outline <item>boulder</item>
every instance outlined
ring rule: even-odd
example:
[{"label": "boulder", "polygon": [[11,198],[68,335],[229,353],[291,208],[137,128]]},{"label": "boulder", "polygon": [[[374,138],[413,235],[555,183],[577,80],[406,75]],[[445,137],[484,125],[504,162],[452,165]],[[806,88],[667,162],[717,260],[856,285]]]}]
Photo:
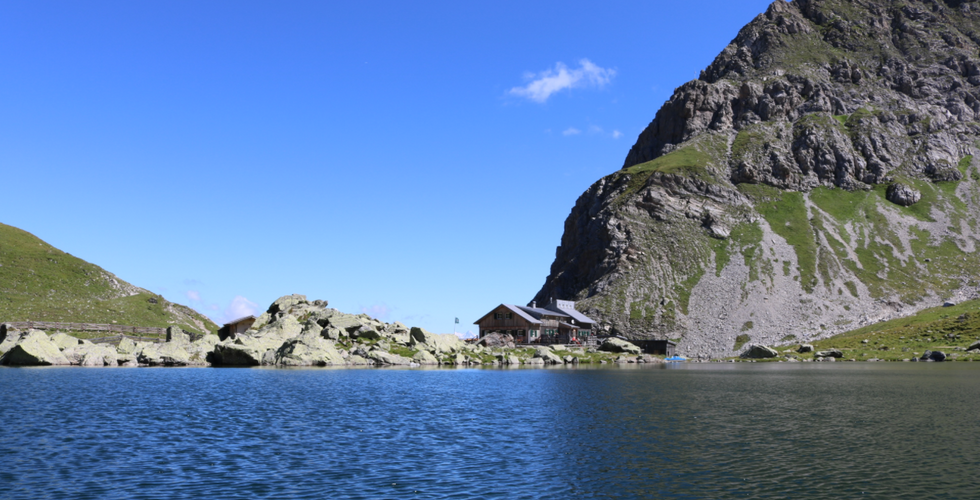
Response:
[{"label": "boulder", "polygon": [[29,330],[20,337],[16,344],[11,347],[0,359],[0,364],[15,366],[33,366],[70,365],[69,361],[43,331],[37,330]]},{"label": "boulder", "polygon": [[406,366],[412,364],[412,360],[402,356],[380,349],[376,349],[368,353],[368,358],[380,365],[393,365]]},{"label": "boulder", "polygon": [[288,312],[292,308],[299,305],[303,305],[308,303],[306,295],[296,294],[283,296],[279,298],[271,304],[267,312],[271,315],[274,315],[279,312]]},{"label": "boulder", "polygon": [[311,335],[316,336],[321,336],[324,329],[315,319],[311,318],[302,323],[302,329],[299,336],[307,336]]},{"label": "boulder", "polygon": [[515,348],[515,345],[513,336],[509,334],[495,333],[491,333],[479,339],[477,345],[488,347],[498,347]]},{"label": "boulder", "polygon": [[61,350],[63,351],[69,348],[77,346],[81,343],[79,339],[75,337],[68,335],[64,333],[59,332],[54,334],[49,337],[52,342]]},{"label": "boulder", "polygon": [[637,363],[650,363],[648,364],[664,363],[663,359],[647,354],[648,355],[643,355],[637,358]]},{"label": "boulder", "polygon": [[134,354],[129,354],[117,353],[116,362],[117,366],[124,367],[135,367],[139,365],[137,356]]},{"label": "boulder", "polygon": [[544,366],[545,364],[545,360],[541,358],[529,358],[531,359],[527,359],[524,363],[525,365],[538,366]]},{"label": "boulder", "polygon": [[343,331],[347,334],[350,334],[363,326],[363,321],[356,316],[339,313],[329,317],[329,326]]},{"label": "boulder", "polygon": [[517,356],[501,354],[498,354],[496,357],[498,361],[501,365],[513,365],[515,366],[520,364],[520,360]]},{"label": "boulder", "polygon": [[277,339],[281,342],[299,336],[303,330],[303,325],[299,323],[295,317],[287,315],[274,321],[263,327],[254,334],[254,337],[259,338]]},{"label": "boulder", "polygon": [[171,343],[182,345],[190,343],[190,336],[186,333],[178,326],[169,326],[166,330],[166,342]]},{"label": "boulder", "polygon": [[231,342],[227,341],[215,345],[212,356],[212,364],[218,366],[255,366],[263,364],[264,359],[268,361],[266,354],[272,352],[272,363],[266,364],[275,364],[275,353],[282,344],[249,337],[241,334],[237,339]]},{"label": "boulder", "polygon": [[538,358],[543,359],[546,364],[563,364],[562,358],[556,354],[553,350],[547,347],[540,346],[535,348],[534,358]]},{"label": "boulder", "polygon": [[835,349],[828,349],[830,350],[819,351],[814,353],[814,358],[842,358],[843,354],[841,350]]},{"label": "boulder", "polygon": [[756,344],[750,344],[744,352],[740,354],[740,358],[753,359],[775,358],[779,355],[778,351],[767,346]]},{"label": "boulder", "polygon": [[625,364],[635,362],[634,358],[632,358],[624,356],[619,356],[612,362],[619,364]]},{"label": "boulder", "polygon": [[967,349],[968,351],[975,350],[980,350],[980,341],[979,341],[972,343]]},{"label": "boulder", "polygon": [[350,355],[347,359],[347,364],[350,365],[360,366],[369,365],[373,365],[374,362],[361,356],[357,355]]},{"label": "boulder", "polygon": [[927,361],[942,362],[947,360],[947,356],[944,352],[940,351],[934,351],[926,350],[919,360]]},{"label": "boulder", "polygon": [[321,329],[321,335],[322,337],[328,340],[339,340],[348,338],[348,333],[344,330],[331,326]]},{"label": "boulder", "polygon": [[901,206],[910,206],[921,200],[921,193],[916,189],[904,183],[897,182],[888,186],[886,193],[886,199]]},{"label": "boulder", "polygon": [[152,344],[144,347],[137,355],[138,363],[153,366],[187,366],[191,361],[191,356],[179,343],[167,342],[168,343]]},{"label": "boulder", "polygon": [[410,334],[413,344],[419,343],[426,344],[431,344],[435,343],[435,338],[436,334],[431,333],[422,328],[416,327],[411,327]]},{"label": "boulder", "polygon": [[122,355],[135,354],[137,351],[137,346],[135,342],[128,338],[124,338],[120,342],[117,348],[117,352]]},{"label": "boulder", "polygon": [[613,337],[612,337],[605,340],[599,348],[598,350],[617,353],[641,354],[642,350],[637,346],[625,340]]},{"label": "boulder", "polygon": [[380,340],[382,337],[381,333],[373,326],[364,325],[359,328],[350,334],[353,337],[362,340]]},{"label": "boulder", "polygon": [[205,335],[200,339],[191,343],[194,344],[213,348],[213,346],[220,342],[220,338],[216,335],[210,333]]},{"label": "boulder", "polygon": [[67,348],[62,352],[72,365],[101,367],[106,366],[118,366],[118,352],[112,345],[87,343],[88,344],[76,343],[75,345]]},{"label": "boulder", "polygon": [[437,355],[444,354],[450,354],[458,352],[465,348],[465,344],[454,334],[436,334],[428,332],[423,329],[416,327],[411,329],[411,337],[410,345],[417,349],[426,349]]},{"label": "boulder", "polygon": [[10,328],[8,330],[6,323],[1,325],[4,329],[3,332],[0,336],[0,354],[6,353],[8,351],[19,341],[24,332]]},{"label": "boulder", "polygon": [[438,365],[439,363],[438,359],[426,350],[419,350],[414,356],[413,354],[412,360],[420,365]]},{"label": "boulder", "polygon": [[799,348],[797,350],[798,353],[809,353],[814,351],[814,349],[813,345],[809,344],[801,344]]},{"label": "boulder", "polygon": [[276,351],[274,363],[279,366],[328,366],[342,365],[347,364],[341,353],[337,350],[332,342],[316,336],[301,336],[300,338],[288,340]]}]

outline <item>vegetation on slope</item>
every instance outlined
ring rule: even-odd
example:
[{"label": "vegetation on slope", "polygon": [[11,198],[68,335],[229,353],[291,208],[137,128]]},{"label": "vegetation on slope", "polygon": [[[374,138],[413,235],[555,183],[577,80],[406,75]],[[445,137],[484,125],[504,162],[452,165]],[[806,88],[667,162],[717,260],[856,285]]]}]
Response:
[{"label": "vegetation on slope", "polygon": [[[874,358],[894,361],[919,357],[927,350],[942,351],[957,360],[980,360],[980,354],[965,353],[968,347],[980,340],[980,300],[972,300],[948,307],[936,307],[923,310],[915,315],[874,324],[812,343],[817,351],[829,349],[840,349],[844,354],[843,359],[865,360]],[[798,355],[804,359],[812,355]]]},{"label": "vegetation on slope", "polygon": [[185,306],[171,303],[160,296],[126,283],[103,269],[55,248],[29,233],[11,226],[0,224],[0,321],[45,321],[114,324],[147,327],[164,327],[175,324],[188,331],[205,333],[201,330],[216,331],[218,327],[206,317]]}]

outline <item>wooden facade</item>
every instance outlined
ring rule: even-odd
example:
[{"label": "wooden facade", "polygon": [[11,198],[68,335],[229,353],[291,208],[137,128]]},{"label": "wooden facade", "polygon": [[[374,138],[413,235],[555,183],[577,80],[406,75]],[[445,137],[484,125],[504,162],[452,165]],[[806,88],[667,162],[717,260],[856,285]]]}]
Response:
[{"label": "wooden facade", "polygon": [[630,340],[628,341],[641,348],[643,352],[648,354],[663,355],[670,357],[675,355],[676,343],[668,340]]},{"label": "wooden facade", "polygon": [[256,320],[256,316],[246,316],[225,324],[218,332],[219,338],[223,340],[236,337],[237,335],[246,331],[253,325]]},{"label": "wooden facade", "polygon": [[[516,344],[561,344],[584,343],[584,338],[593,335],[594,322],[577,312],[578,320],[558,308],[537,308],[533,302],[530,307],[501,304],[473,324],[479,325],[479,334],[481,338],[492,333],[508,334],[514,337]],[[562,306],[575,303],[567,302]]]}]

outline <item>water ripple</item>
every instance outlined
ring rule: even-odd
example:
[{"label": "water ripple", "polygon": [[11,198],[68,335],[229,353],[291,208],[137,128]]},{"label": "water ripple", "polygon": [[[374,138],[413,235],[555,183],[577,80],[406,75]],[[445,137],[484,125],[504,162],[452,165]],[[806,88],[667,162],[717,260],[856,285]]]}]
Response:
[{"label": "water ripple", "polygon": [[977,498],[979,462],[980,367],[965,364],[923,365],[687,365],[667,367],[537,370],[80,369],[76,368],[0,369],[0,498],[406,498],[842,498]]}]

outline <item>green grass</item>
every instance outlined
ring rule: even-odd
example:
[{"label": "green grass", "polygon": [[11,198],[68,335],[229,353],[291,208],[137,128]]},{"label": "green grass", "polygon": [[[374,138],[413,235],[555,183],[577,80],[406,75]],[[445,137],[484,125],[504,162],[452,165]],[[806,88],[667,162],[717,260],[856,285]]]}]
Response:
[{"label": "green grass", "polygon": [[793,247],[797,257],[798,268],[801,278],[801,284],[805,291],[812,292],[817,282],[816,276],[817,248],[812,228],[807,217],[807,213],[802,193],[785,191],[762,185],[740,184],[738,189],[754,200],[756,208],[767,221],[774,232],[782,237]]},{"label": "green grass", "polygon": [[968,169],[972,162],[973,156],[971,155],[967,155],[960,160],[957,167],[962,174],[966,177]]},{"label": "green grass", "polygon": [[711,183],[715,178],[706,168],[711,157],[692,146],[687,146],[647,162],[635,165],[625,169],[625,173],[630,175],[626,190],[617,199],[617,203],[626,200],[645,186],[650,176],[656,173],[674,175],[691,176]]},{"label": "green grass", "polygon": [[729,239],[720,240],[715,238],[710,244],[715,254],[715,263],[716,265],[715,274],[720,277],[723,269],[730,262],[731,256],[729,249]]},{"label": "green grass", "polygon": [[734,346],[732,350],[737,351],[750,340],[749,334],[741,334],[736,337]]},{"label": "green grass", "polygon": [[885,360],[897,360],[920,356],[926,350],[939,350],[949,355],[955,353],[958,359],[972,359],[980,361],[980,355],[969,355],[962,350],[980,339],[980,300],[971,300],[949,307],[937,307],[926,309],[912,316],[896,319],[867,326],[812,343],[816,350],[835,348],[842,350],[846,359],[867,359],[874,357]]},{"label": "green grass", "polygon": [[626,172],[633,175],[648,174],[656,172],[667,174],[692,176],[708,180],[714,178],[706,169],[710,157],[693,146],[687,146],[647,162],[629,167]]},{"label": "green grass", "polygon": [[[96,265],[86,262],[49,245],[31,234],[11,226],[0,224],[0,321],[42,321],[95,323],[147,327],[164,327],[175,324],[188,331],[203,333],[199,327],[186,319],[195,318],[205,324],[208,331],[214,332],[219,327],[205,317],[185,306],[170,303],[160,296],[138,288],[136,295],[126,296],[110,283],[114,280],[128,287],[126,283]],[[168,309],[178,310],[179,314],[171,313]]]},{"label": "green grass", "polygon": [[418,351],[409,347],[398,345],[392,345],[388,348],[388,352],[410,359],[415,355]]}]

